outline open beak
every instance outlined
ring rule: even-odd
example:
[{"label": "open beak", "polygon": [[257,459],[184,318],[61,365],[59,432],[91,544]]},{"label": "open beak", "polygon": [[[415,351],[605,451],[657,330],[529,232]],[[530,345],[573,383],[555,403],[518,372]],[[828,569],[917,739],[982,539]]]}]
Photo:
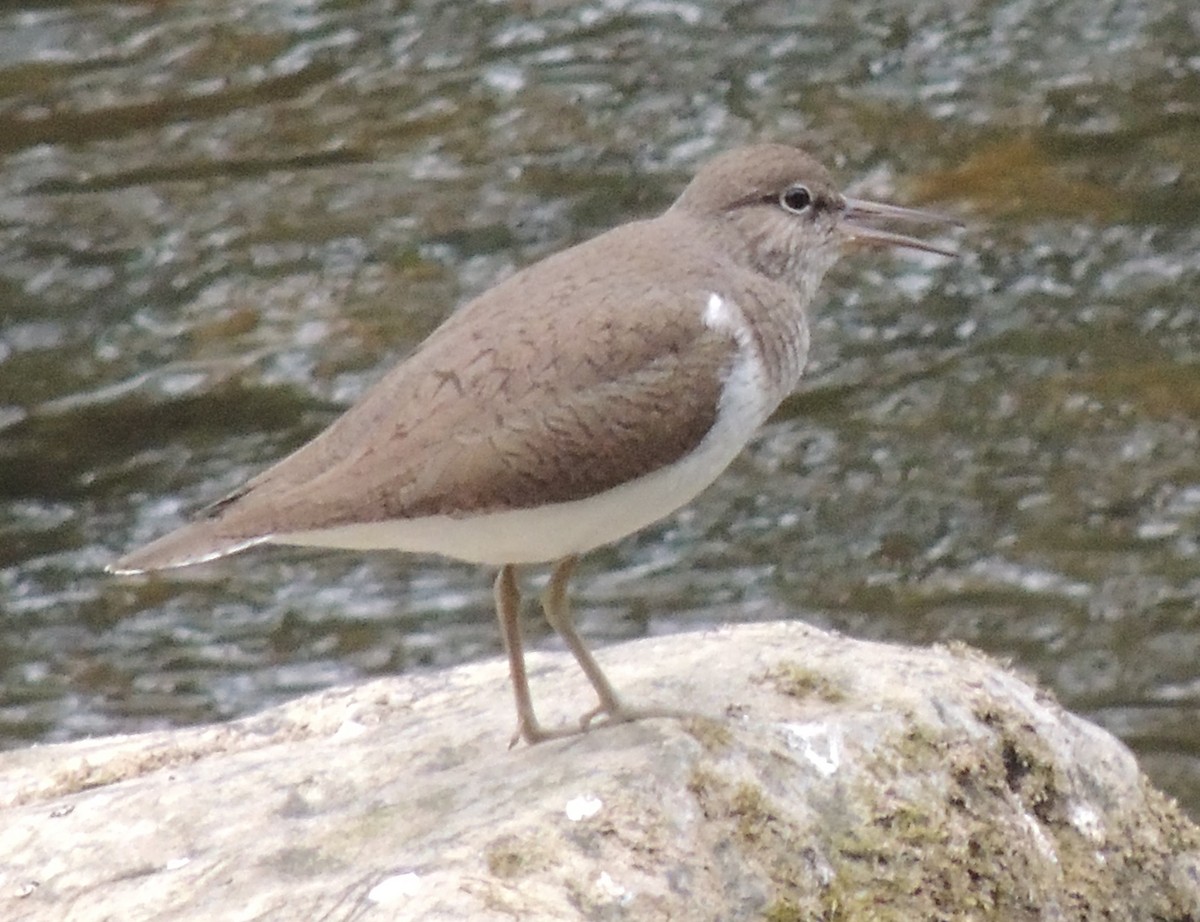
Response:
[{"label": "open beak", "polygon": [[910,223],[961,227],[963,223],[951,217],[935,213],[846,197],[843,228],[848,232],[849,240],[875,245],[911,248],[950,257],[958,256],[956,251],[921,239],[883,229],[875,225],[884,222]]}]

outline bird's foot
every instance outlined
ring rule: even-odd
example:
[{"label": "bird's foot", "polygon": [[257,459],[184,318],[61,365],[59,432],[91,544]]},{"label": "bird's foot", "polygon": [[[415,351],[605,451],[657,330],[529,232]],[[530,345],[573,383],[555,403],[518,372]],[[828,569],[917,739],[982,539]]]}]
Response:
[{"label": "bird's foot", "polygon": [[587,731],[587,726],[567,724],[559,727],[551,728],[544,727],[535,719],[522,718],[518,720],[518,725],[511,738],[508,749],[512,749],[523,740],[529,745],[533,745],[550,740],[564,738],[580,734]]},{"label": "bird's foot", "polygon": [[577,736],[609,726],[632,723],[636,720],[647,720],[664,717],[681,720],[701,716],[693,711],[682,711],[668,707],[630,707],[617,699],[606,704],[597,705],[581,717],[577,723],[545,728],[531,715],[517,719],[517,728],[509,742],[509,750],[524,739],[530,746],[550,740],[561,740],[569,736]]},{"label": "bird's foot", "polygon": [[602,704],[583,715],[579,721],[581,731],[585,732],[591,729],[647,719],[662,718],[685,718],[693,715],[681,710],[665,708],[640,708],[630,707],[617,700],[608,705]]},{"label": "bird's foot", "polygon": [[536,719],[519,719],[518,726],[509,743],[510,750],[523,740],[530,745],[550,740],[580,735],[601,728],[645,719],[664,718],[682,719],[697,716],[691,712],[664,708],[636,708],[627,706],[617,701],[608,706],[601,704],[581,716],[576,724],[567,724],[552,728],[543,727]]}]

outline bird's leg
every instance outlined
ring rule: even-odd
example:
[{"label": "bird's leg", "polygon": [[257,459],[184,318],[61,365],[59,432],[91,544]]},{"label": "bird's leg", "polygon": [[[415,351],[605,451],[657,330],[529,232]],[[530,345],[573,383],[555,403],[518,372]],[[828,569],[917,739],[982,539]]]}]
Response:
[{"label": "bird's leg", "polygon": [[517,584],[514,565],[505,565],[499,570],[494,585],[494,598],[503,641],[508,659],[518,718],[518,728],[510,742],[510,748],[522,738],[531,745],[545,740],[567,736],[581,732],[583,728],[567,727],[548,731],[540,725],[534,713],[525,664],[519,620],[520,594]]},{"label": "bird's leg", "polygon": [[618,723],[652,717],[674,717],[689,716],[684,712],[654,709],[648,710],[629,708],[619,699],[599,665],[591,655],[575,628],[567,597],[567,586],[578,558],[572,556],[558,562],[542,595],[542,604],[547,620],[563,640],[596,691],[601,704],[582,716],[578,724],[547,729],[538,722],[533,707],[526,669],[519,621],[520,597],[514,565],[506,565],[501,568],[494,583],[494,598],[504,644],[508,658],[518,717],[518,727],[510,743],[510,748],[523,738],[530,745],[547,740],[567,737],[587,731],[598,716],[604,715],[604,723]]},{"label": "bird's leg", "polygon": [[550,580],[541,597],[546,619],[563,640],[594,688],[600,700],[599,706],[583,715],[580,721],[581,729],[587,730],[595,718],[604,714],[607,723],[618,723],[652,717],[684,716],[681,712],[651,709],[647,710],[630,708],[621,701],[599,665],[586,647],[575,627],[567,595],[567,587],[578,557],[570,556],[559,561],[554,568]]},{"label": "bird's leg", "polygon": [[601,703],[598,708],[584,715],[579,722],[585,729],[598,714],[603,713],[616,716],[625,710],[599,665],[586,647],[575,627],[567,595],[568,584],[577,562],[577,557],[569,556],[558,562],[541,597],[542,605],[547,621],[563,640],[597,693]]}]

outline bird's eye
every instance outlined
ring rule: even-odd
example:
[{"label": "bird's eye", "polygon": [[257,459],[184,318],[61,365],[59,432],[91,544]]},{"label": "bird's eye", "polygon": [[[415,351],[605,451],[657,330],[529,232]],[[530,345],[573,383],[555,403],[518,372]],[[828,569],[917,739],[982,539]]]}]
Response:
[{"label": "bird's eye", "polygon": [[809,189],[802,185],[794,185],[785,190],[781,195],[779,200],[782,207],[787,210],[794,213],[801,213],[812,206],[813,198]]}]

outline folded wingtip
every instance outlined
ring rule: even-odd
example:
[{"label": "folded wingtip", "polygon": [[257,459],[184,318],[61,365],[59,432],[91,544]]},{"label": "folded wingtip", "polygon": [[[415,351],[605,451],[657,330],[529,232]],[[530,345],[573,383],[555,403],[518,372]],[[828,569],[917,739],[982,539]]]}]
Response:
[{"label": "folded wingtip", "polygon": [[204,563],[234,554],[245,549],[268,541],[271,536],[259,536],[241,539],[215,536],[206,533],[205,523],[196,523],[176,530],[106,565],[103,570],[109,574],[121,576],[143,574],[154,571],[180,568]]}]

